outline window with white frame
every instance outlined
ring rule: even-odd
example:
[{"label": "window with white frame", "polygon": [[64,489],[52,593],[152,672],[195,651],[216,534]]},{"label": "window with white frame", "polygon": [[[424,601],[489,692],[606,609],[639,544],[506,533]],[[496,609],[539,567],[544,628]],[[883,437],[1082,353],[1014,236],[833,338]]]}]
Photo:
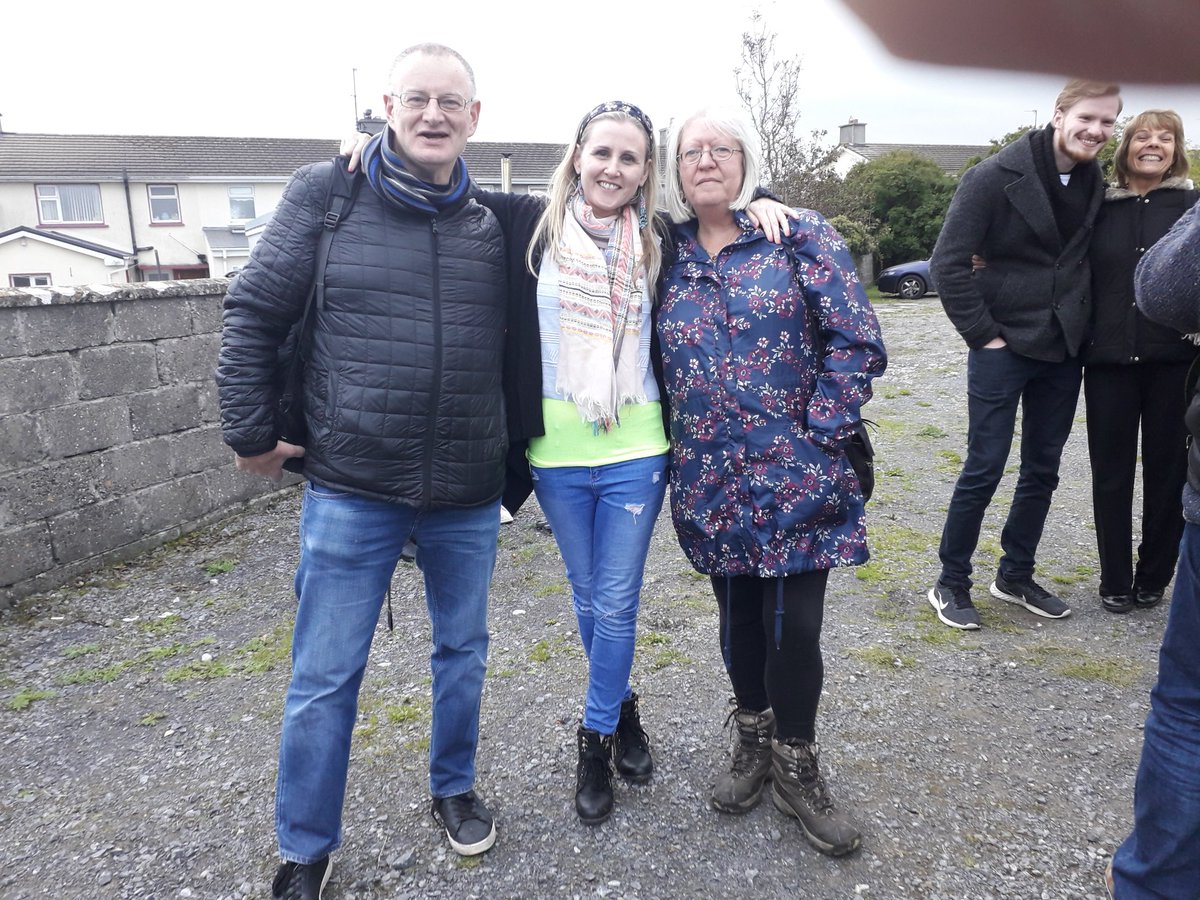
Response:
[{"label": "window with white frame", "polygon": [[147,186],[151,218],[151,223],[181,223],[181,217],[177,186],[173,184],[152,184]]},{"label": "window with white frame", "polygon": [[240,186],[236,185],[229,188],[230,219],[236,221],[255,219],[254,186]]},{"label": "window with white frame", "polygon": [[13,274],[9,276],[10,287],[17,288],[40,287],[47,287],[51,285],[51,276],[47,273],[40,273],[36,274]]},{"label": "window with white frame", "polygon": [[74,184],[52,185],[38,184],[36,190],[40,222],[44,224],[95,224],[104,223],[99,184]]}]

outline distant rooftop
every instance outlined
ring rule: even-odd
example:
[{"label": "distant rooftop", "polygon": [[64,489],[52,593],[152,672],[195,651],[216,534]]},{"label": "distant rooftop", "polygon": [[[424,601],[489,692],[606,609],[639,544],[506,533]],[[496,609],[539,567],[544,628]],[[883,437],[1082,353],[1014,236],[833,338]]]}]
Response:
[{"label": "distant rooftop", "polygon": [[[176,182],[215,180],[277,178],[283,181],[302,165],[333,157],[338,151],[339,141],[327,139],[242,138],[127,135],[28,134],[0,132],[0,181],[64,180],[83,181],[158,180]],[[564,144],[501,142],[470,142],[463,153],[469,170],[478,181],[498,185],[502,155],[509,154],[514,183],[546,185],[563,154]]]}]

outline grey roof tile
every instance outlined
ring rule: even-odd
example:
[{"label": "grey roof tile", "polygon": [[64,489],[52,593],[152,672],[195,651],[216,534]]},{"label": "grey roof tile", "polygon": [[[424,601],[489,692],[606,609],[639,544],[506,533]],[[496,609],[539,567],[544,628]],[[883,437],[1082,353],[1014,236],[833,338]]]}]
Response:
[{"label": "grey roof tile", "polygon": [[[126,172],[132,181],[249,180],[287,178],[301,165],[333,157],[339,149],[337,140],[276,138],[182,137],[175,136],[30,134],[2,132],[0,136],[0,181],[120,181]],[[546,184],[563,153],[564,145],[508,142],[470,142],[464,154],[469,169],[476,178],[498,183],[502,153],[511,154],[514,183]]]}]

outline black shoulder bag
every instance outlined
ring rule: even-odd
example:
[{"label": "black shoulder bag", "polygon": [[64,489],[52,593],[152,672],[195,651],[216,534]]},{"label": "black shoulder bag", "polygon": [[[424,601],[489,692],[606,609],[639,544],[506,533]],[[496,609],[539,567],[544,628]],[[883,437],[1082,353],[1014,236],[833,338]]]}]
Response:
[{"label": "black shoulder bag", "polygon": [[[278,352],[274,383],[277,387],[276,422],[279,440],[300,446],[306,446],[308,437],[304,408],[303,387],[305,365],[311,349],[312,334],[315,318],[314,310],[324,306],[325,271],[335,230],[352,208],[361,182],[360,171],[348,173],[346,157],[336,157],[327,195],[322,229],[317,246],[312,284],[301,319],[293,325]],[[284,461],[283,469],[297,473],[303,472],[304,457],[291,457]]]}]

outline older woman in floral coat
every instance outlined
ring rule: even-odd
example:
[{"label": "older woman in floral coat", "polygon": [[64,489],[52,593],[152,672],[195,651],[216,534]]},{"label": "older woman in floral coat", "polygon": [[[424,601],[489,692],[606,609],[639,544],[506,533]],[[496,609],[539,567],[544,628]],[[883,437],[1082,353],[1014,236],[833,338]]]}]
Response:
[{"label": "older woman in floral coat", "polygon": [[865,562],[868,557],[862,489],[843,449],[860,420],[860,407],[871,397],[871,380],[884,371],[886,360],[879,327],[842,238],[817,212],[801,211],[783,245],[771,244],[743,213],[758,180],[759,165],[747,126],[737,117],[700,112],[684,120],[671,136],[666,204],[677,225],[674,260],[665,272],[657,325],[670,410],[672,515],[681,545],[695,569],[711,576],[720,612],[722,651],[734,690],[737,733],[731,768],[713,788],[712,803],[721,812],[745,812],[757,804],[769,775],[775,807],[798,820],[806,837],[823,852],[839,856],[860,846],[859,832],[834,806],[818,767],[814,722],[824,675],[819,642],[828,569]]}]

